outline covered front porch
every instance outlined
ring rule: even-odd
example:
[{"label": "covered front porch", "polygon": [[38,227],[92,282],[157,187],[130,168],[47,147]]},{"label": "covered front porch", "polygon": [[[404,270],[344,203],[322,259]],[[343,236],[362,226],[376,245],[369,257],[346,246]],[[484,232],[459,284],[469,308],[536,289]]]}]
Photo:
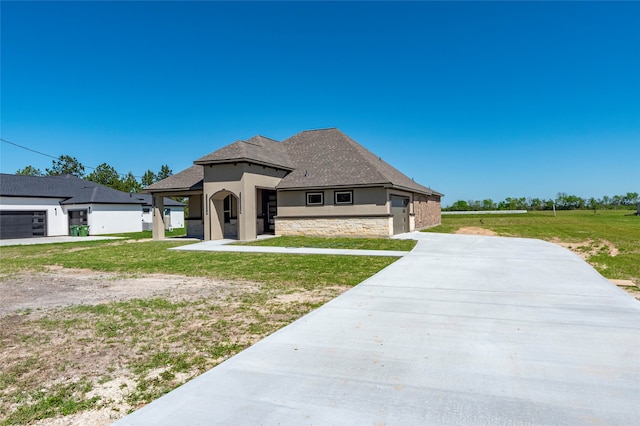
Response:
[{"label": "covered front porch", "polygon": [[154,241],[164,239],[167,223],[165,219],[163,197],[173,197],[188,198],[185,220],[186,233],[188,238],[197,238],[205,241],[226,239],[253,240],[262,235],[275,234],[275,217],[277,213],[277,194],[274,188],[254,188],[254,194],[247,196],[241,191],[234,191],[223,187],[211,194],[204,191],[180,191],[153,193],[152,216],[152,233]]}]

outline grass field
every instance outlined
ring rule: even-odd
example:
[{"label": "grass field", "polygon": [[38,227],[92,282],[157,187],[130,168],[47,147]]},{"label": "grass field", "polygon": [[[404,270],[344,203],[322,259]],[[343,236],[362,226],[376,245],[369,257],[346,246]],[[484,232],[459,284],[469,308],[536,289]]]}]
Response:
[{"label": "grass field", "polygon": [[279,236],[279,237],[266,239],[240,244],[255,246],[292,247],[303,247],[324,248],[347,249],[372,250],[385,250],[408,251],[412,250],[415,246],[416,242],[411,240],[394,240],[378,238],[335,238],[313,237]]},{"label": "grass field", "polygon": [[571,243],[573,250],[584,255],[585,259],[607,278],[632,280],[635,284],[640,284],[640,216],[629,215],[634,211],[626,210],[601,210],[596,212],[583,210],[574,211],[558,211],[555,217],[553,212],[531,212],[524,214],[502,215],[489,214],[479,215],[443,215],[442,225],[426,230],[425,232],[451,233],[466,227],[476,227],[490,230],[501,236],[535,238],[558,243]]},{"label": "grass field", "polygon": [[[247,253],[211,253],[171,251],[166,249],[190,243],[183,241],[147,241],[149,232],[126,235],[127,240],[89,241],[75,243],[0,247],[0,285],[34,287],[37,280],[45,287],[54,280],[59,283],[65,279],[58,275],[45,275],[61,268],[97,271],[91,278],[92,286],[110,286],[109,281],[130,277],[143,279],[150,274],[170,274],[187,277],[197,277],[202,289],[190,293],[175,289],[168,295],[50,309],[28,309],[0,319],[0,425],[30,424],[40,419],[107,412],[112,420],[153,400],[321,305],[395,261],[392,257],[293,255]],[[356,242],[369,248],[409,250],[413,243],[382,240],[365,242]],[[345,248],[355,243],[333,239],[322,240],[324,246]],[[75,421],[84,424],[99,423],[94,416]],[[227,284],[209,284],[208,279],[221,280]],[[295,241],[280,240],[280,244],[293,245]],[[100,275],[104,272],[113,274],[105,278]]]},{"label": "grass field", "polygon": [[139,274],[160,273],[223,279],[256,281],[276,285],[293,284],[307,288],[329,284],[355,285],[397,259],[384,257],[362,257],[307,255],[186,252],[167,250],[168,248],[188,244],[184,242],[149,241],[132,243],[121,241],[116,242],[94,241],[79,243],[0,247],[0,272],[7,274],[26,270],[43,271],[45,267],[53,265],[68,268],[79,268],[100,271]]}]

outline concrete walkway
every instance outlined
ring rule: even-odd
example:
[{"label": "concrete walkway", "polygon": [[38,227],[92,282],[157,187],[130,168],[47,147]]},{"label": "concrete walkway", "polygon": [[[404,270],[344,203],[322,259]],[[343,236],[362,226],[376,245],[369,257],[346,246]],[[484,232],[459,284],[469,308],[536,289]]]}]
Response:
[{"label": "concrete walkway", "polygon": [[230,243],[237,243],[237,240],[226,240],[220,240],[206,241],[199,243],[171,248],[170,250],[187,251],[233,252],[256,253],[300,254],[348,255],[365,256],[380,256],[401,257],[406,255],[410,252],[404,251],[378,250],[337,249],[327,248],[293,247],[250,246],[240,245],[233,245]]},{"label": "concrete walkway", "polygon": [[634,425],[640,420],[640,303],[604,279],[584,261],[566,249],[538,240],[424,233],[414,235],[421,240],[412,252],[356,287],[174,391],[120,420],[118,425],[202,425],[223,424],[246,425],[560,425]]}]

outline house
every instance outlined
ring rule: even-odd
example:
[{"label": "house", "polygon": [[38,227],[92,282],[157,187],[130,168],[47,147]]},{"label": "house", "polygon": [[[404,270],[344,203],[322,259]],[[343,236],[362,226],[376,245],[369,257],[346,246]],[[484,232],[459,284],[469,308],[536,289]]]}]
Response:
[{"label": "house", "polygon": [[[169,230],[173,228],[185,228],[184,215],[185,204],[165,197],[163,204],[164,206],[164,221],[165,229]],[[145,193],[137,193],[132,196],[142,201],[142,230],[152,230],[152,198],[151,194]]]},{"label": "house", "polygon": [[[101,234],[137,232],[143,229],[145,207],[150,210],[151,197],[147,194],[129,194],[89,181],[70,175],[48,176],[41,177],[20,175],[0,174],[0,239],[37,237],[42,236],[63,236],[70,235],[70,227],[76,225],[88,225],[91,234]],[[166,213],[176,227],[183,226],[183,204],[167,199],[163,201],[167,207]]]},{"label": "house", "polygon": [[187,235],[212,240],[227,238],[250,240],[261,234],[336,236],[367,236],[384,237],[437,225],[441,219],[441,194],[412,180],[336,128],[301,132],[281,142],[261,136],[235,142],[194,161],[194,165],[174,175],[147,187],[143,191],[153,195],[154,222],[153,227],[154,238],[163,238],[165,226],[163,222],[163,196],[189,197],[189,216],[186,220]]}]

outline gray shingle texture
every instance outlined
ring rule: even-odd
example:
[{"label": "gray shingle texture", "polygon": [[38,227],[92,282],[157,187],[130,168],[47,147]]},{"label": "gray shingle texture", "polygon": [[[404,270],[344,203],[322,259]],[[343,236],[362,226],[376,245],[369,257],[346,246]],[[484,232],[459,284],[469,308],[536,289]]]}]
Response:
[{"label": "gray shingle texture", "polygon": [[336,128],[317,130],[303,131],[282,142],[289,152],[290,157],[294,159],[296,168],[283,179],[276,188],[280,189],[311,188],[377,185],[388,185],[427,194],[441,194],[415,182]]},{"label": "gray shingle texture", "polygon": [[289,170],[293,169],[293,163],[286,149],[280,142],[258,135],[246,140],[240,140],[235,142],[194,161],[195,164],[208,164],[223,163],[231,161],[247,161]]},{"label": "gray shingle texture", "polygon": [[146,192],[158,192],[172,190],[199,190],[203,188],[204,170],[202,165],[194,165],[178,173],[153,184],[148,186],[143,190]]},{"label": "gray shingle texture", "polygon": [[303,131],[281,142],[261,136],[255,136],[247,140],[239,140],[194,161],[195,165],[179,173],[145,188],[145,192],[156,192],[176,190],[201,189],[204,175],[203,165],[246,161],[291,171],[278,184],[277,189],[294,189],[383,185],[429,195],[443,195],[438,192],[417,183],[371,152],[336,128]]},{"label": "gray shingle texture", "polygon": [[[146,198],[152,196],[143,194],[131,194],[120,191],[71,175],[41,176],[35,176],[0,174],[0,195],[16,197],[47,198],[56,198],[63,199],[60,203],[61,205],[84,204],[135,204],[142,205],[151,203]],[[183,205],[172,200],[165,199],[166,205]]]}]

